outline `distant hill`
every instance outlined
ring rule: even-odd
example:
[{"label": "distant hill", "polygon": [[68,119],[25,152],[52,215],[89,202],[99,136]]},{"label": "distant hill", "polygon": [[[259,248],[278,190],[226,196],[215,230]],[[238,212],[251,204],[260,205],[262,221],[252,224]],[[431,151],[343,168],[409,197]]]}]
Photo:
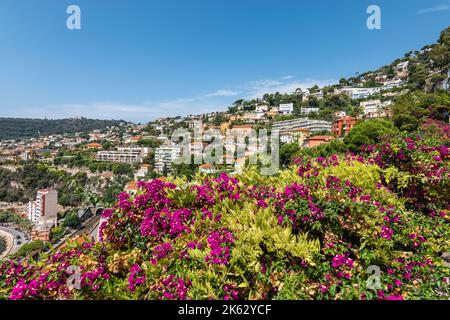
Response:
[{"label": "distant hill", "polygon": [[98,129],[104,129],[109,126],[116,126],[127,122],[120,120],[101,120],[81,118],[61,119],[56,120],[40,119],[7,118],[0,118],[0,139],[11,139],[36,137],[40,135],[60,134],[65,133],[86,132]]}]

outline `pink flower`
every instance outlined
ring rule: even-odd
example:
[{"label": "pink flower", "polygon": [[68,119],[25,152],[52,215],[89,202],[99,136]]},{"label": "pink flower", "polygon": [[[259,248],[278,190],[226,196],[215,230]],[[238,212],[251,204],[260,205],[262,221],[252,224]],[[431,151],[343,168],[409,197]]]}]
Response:
[{"label": "pink flower", "polygon": [[391,228],[384,226],[383,225],[382,230],[381,236],[386,239],[389,240],[392,238],[393,232]]},{"label": "pink flower", "polygon": [[325,293],[329,290],[329,286],[324,284],[321,284],[319,287],[320,289],[323,294]]}]

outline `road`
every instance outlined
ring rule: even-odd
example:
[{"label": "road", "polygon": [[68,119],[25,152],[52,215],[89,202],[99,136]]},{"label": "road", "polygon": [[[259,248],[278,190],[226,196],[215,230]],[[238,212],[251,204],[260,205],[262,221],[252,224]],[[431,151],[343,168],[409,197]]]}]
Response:
[{"label": "road", "polygon": [[7,250],[5,251],[8,251],[8,255],[16,253],[20,248],[23,245],[28,242],[29,242],[29,238],[22,232],[12,228],[3,226],[0,226],[0,231],[7,234],[11,235],[11,236],[13,240],[11,244]]}]

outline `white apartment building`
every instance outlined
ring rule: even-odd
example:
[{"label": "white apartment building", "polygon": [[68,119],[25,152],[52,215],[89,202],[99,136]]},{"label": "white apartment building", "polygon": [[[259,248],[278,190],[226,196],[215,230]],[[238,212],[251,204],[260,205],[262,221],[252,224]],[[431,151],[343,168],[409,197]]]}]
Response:
[{"label": "white apartment building", "polygon": [[287,131],[295,129],[307,129],[311,132],[331,131],[332,123],[328,121],[318,120],[313,120],[305,118],[300,118],[296,119],[288,120],[285,121],[275,122],[272,127],[272,132],[279,132],[283,130]]},{"label": "white apartment building", "polygon": [[402,78],[407,78],[409,74],[408,68],[409,66],[409,61],[405,61],[400,63],[395,66],[395,69],[397,77]]},{"label": "white apartment building", "polygon": [[403,86],[406,82],[400,79],[392,79],[394,80],[385,81],[383,84],[383,90],[391,90],[395,88]]},{"label": "white apartment building", "polygon": [[337,119],[338,118],[346,117],[347,115],[345,111],[338,111],[334,113],[334,115]]},{"label": "white apartment building", "polygon": [[287,131],[282,131],[279,136],[280,138],[280,142],[285,144],[289,144],[293,143],[294,139],[293,134],[291,132]]},{"label": "white apartment building", "polygon": [[347,94],[353,99],[365,99],[373,95],[381,92],[381,87],[371,88],[365,88],[351,87],[341,88],[341,92],[343,92]]},{"label": "white apartment building", "polygon": [[305,108],[301,108],[301,114],[304,115],[308,115],[314,113],[319,113],[319,108],[309,107]]},{"label": "white apartment building", "polygon": [[384,110],[384,108],[390,105],[392,101],[388,101],[382,102],[380,100],[376,99],[377,100],[373,100],[365,101],[360,103],[360,107],[362,107],[364,111],[364,115],[368,118],[384,117],[387,114]]},{"label": "white apartment building", "polygon": [[214,174],[216,173],[216,169],[214,165],[210,164],[204,164],[199,166],[199,170],[201,173],[208,174]]},{"label": "white apartment building", "polygon": [[365,116],[366,115],[377,112],[381,106],[381,101],[378,99],[374,100],[371,100],[360,102],[360,107],[363,108],[364,112]]},{"label": "white apartment building", "polygon": [[37,223],[43,220],[47,220],[49,221],[53,220],[57,221],[57,204],[58,194],[56,190],[52,189],[45,189],[37,191],[36,201],[29,201],[28,215],[28,219],[34,223]]},{"label": "white apartment building", "polygon": [[280,104],[279,107],[279,113],[284,114],[292,114],[294,109],[293,103],[290,103],[286,104]]},{"label": "white apartment building", "polygon": [[165,167],[168,173],[171,171],[172,163],[177,158],[181,157],[182,148],[174,143],[166,144],[161,146],[155,150],[155,171],[159,173],[163,173]]},{"label": "white apartment building", "polygon": [[203,152],[204,146],[203,142],[197,141],[195,141],[191,143],[190,148],[190,154],[197,157],[201,157],[203,156]]},{"label": "white apartment building", "polygon": [[262,105],[257,105],[255,111],[257,113],[264,113],[268,111],[269,109],[268,105],[260,104]]},{"label": "white apartment building", "polygon": [[117,151],[98,151],[96,157],[97,161],[113,162],[120,163],[130,164],[141,163],[149,151],[149,148],[118,148]]},{"label": "white apartment building", "polygon": [[149,173],[150,167],[150,165],[146,164],[142,164],[139,169],[135,172],[134,177],[135,180],[140,180],[138,179],[143,178]]},{"label": "white apartment building", "polygon": [[447,91],[449,91],[450,93],[450,81],[449,83],[450,77],[450,67],[448,70],[447,78],[443,81],[440,83],[439,88],[440,89]]}]

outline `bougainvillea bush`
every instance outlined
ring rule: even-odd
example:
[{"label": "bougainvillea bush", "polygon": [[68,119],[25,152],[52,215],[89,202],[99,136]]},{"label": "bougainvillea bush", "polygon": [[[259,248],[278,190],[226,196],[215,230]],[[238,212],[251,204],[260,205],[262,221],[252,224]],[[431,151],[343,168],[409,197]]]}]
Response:
[{"label": "bougainvillea bush", "polygon": [[[449,198],[450,164],[446,157],[449,151],[445,145],[436,146],[436,141],[416,138],[401,139],[376,146],[365,146],[364,155],[333,156],[326,158],[298,158],[290,168],[270,177],[260,176],[255,168],[237,176],[198,177],[192,182],[180,177],[165,181],[139,182],[139,192],[133,196],[122,192],[115,207],[103,211],[99,243],[72,244],[60,251],[41,255],[39,259],[11,260],[0,265],[0,299],[295,299],[450,299],[450,271],[441,257],[450,247],[450,215]],[[74,279],[73,270],[78,268],[81,277]]]}]

